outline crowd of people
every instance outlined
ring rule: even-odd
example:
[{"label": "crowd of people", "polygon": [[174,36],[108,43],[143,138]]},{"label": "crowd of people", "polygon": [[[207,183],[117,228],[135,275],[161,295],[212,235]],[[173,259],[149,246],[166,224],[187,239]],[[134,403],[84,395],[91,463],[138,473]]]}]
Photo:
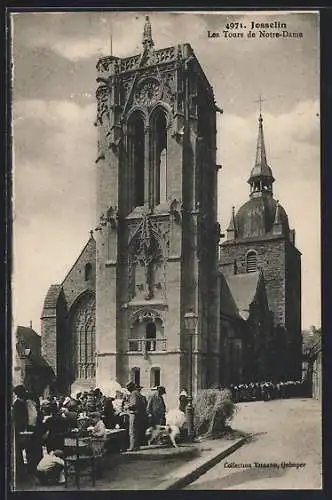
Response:
[{"label": "crowd of people", "polygon": [[[119,448],[131,451],[138,450],[142,445],[147,444],[146,430],[149,426],[166,425],[166,407],[163,396],[167,392],[163,386],[155,387],[149,397],[142,395],[142,387],[130,382],[125,387],[118,390],[112,395],[104,395],[98,388],[87,392],[80,392],[73,396],[51,396],[44,400],[28,392],[24,386],[20,385],[14,388],[15,399],[13,403],[12,411],[15,446],[16,476],[17,481],[24,480],[27,471],[29,476],[35,476],[43,483],[65,482],[63,473],[65,437],[71,431],[78,431],[83,435],[89,435],[96,438],[104,439],[107,448],[106,438],[108,429],[125,429],[125,438]],[[186,392],[182,391],[179,398],[179,407],[182,412],[185,408],[187,399]],[[28,435],[28,439],[23,439],[23,435]]]},{"label": "crowd of people", "polygon": [[307,386],[305,381],[301,380],[292,381],[281,381],[277,383],[274,383],[270,381],[257,382],[253,382],[246,384],[231,385],[230,389],[232,393],[232,398],[234,402],[263,401],[268,401],[272,399],[278,399],[298,397],[305,397],[307,394]]},{"label": "crowd of people", "polygon": [[[64,482],[65,436],[73,431],[105,441],[106,451],[108,443],[106,438],[109,429],[124,429],[124,438],[119,444],[119,450],[135,451],[147,443],[146,431],[150,427],[167,425],[172,414],[178,419],[177,412],[181,413],[185,420],[185,412],[188,401],[188,393],[184,390],[180,393],[178,408],[167,413],[164,398],[166,391],[163,386],[155,387],[147,398],[142,393],[142,387],[131,381],[124,388],[120,388],[113,394],[104,395],[99,388],[69,396],[50,396],[45,399],[32,394],[22,385],[16,386],[14,390],[15,399],[13,403],[12,410],[15,450],[16,481],[22,481],[27,475],[37,477],[40,482],[49,484]],[[306,396],[306,386],[304,381],[287,381],[275,383],[264,381],[229,386],[235,403],[258,400],[265,401],[279,398],[302,397]],[[183,429],[185,435],[185,423]]]}]

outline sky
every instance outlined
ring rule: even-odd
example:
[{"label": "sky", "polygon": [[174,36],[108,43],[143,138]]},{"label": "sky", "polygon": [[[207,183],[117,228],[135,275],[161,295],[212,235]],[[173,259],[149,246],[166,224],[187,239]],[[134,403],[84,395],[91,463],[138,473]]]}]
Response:
[{"label": "sky", "polygon": [[[113,55],[124,57],[141,52],[145,12],[90,12],[12,13],[13,163],[13,327],[32,324],[35,330],[40,334],[40,318],[44,299],[50,284],[61,283],[89,238],[89,231],[97,226],[95,182],[96,129],[93,125],[96,115],[96,63],[100,55],[110,55],[111,35]],[[149,13],[156,49],[186,42],[190,43],[215,93],[216,103],[224,112],[218,116],[217,140],[218,162],[223,165],[218,178],[218,219],[224,233],[228,225],[233,204],[236,210],[249,199],[249,186],[246,182],[255,159],[259,109],[258,98],[262,96],[262,109],[267,159],[275,177],[274,194],[288,214],[290,226],[296,230],[296,244],[302,255],[302,326],[321,325],[320,240],[320,134],[319,13],[284,13],[278,12]],[[304,34],[301,38],[259,38],[259,29],[256,38],[246,37],[252,21],[262,23],[278,21],[287,23],[287,31]],[[243,38],[225,38],[223,34],[227,23],[242,23]],[[208,31],[221,33],[220,37],[208,38]]]}]

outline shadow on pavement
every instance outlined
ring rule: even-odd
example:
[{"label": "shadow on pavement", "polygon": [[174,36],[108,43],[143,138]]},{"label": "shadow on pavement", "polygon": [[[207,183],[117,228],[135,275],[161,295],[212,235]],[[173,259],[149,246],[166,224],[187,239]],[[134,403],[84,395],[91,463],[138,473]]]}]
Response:
[{"label": "shadow on pavement", "polygon": [[262,436],[268,434],[266,431],[264,432],[260,432],[249,434],[247,439],[245,443],[246,444],[251,443],[256,441]]},{"label": "shadow on pavement", "polygon": [[[286,470],[284,469],[270,468],[266,469],[262,468],[250,468],[238,471],[237,471],[220,478],[209,481],[203,481],[196,484],[189,485],[185,488],[188,489],[216,490],[220,490],[226,488],[231,488],[244,483],[257,480],[281,477],[285,474]],[[248,484],[248,490],[250,487]]]}]

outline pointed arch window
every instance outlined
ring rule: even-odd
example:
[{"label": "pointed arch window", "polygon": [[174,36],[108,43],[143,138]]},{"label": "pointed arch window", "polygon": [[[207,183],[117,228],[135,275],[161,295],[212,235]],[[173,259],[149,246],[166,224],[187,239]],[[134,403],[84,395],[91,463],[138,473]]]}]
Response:
[{"label": "pointed arch window", "polygon": [[252,250],[248,252],[246,258],[246,272],[248,273],[257,271],[257,255],[256,251]]},{"label": "pointed arch window", "polygon": [[71,327],[73,343],[73,359],[74,377],[82,379],[91,379],[95,377],[95,296],[88,294],[83,296],[75,308],[71,318]]},{"label": "pointed arch window", "polygon": [[128,134],[129,174],[129,202],[130,206],[129,209],[139,206],[143,206],[145,201],[145,126],[143,118],[140,113],[136,112],[130,118],[128,124]]},{"label": "pointed arch window", "polygon": [[167,197],[167,121],[165,111],[161,108],[157,108],[154,112],[151,120],[152,126],[152,170],[153,202],[155,206],[166,201]]},{"label": "pointed arch window", "polygon": [[91,263],[87,263],[85,266],[85,270],[84,275],[85,277],[85,281],[89,281],[91,279],[92,275],[92,265]]}]

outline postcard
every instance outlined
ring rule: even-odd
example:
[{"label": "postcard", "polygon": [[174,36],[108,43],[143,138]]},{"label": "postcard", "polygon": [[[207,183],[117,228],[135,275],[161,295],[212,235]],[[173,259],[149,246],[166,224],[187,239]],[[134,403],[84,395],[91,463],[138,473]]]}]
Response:
[{"label": "postcard", "polygon": [[277,490],[322,488],[322,369],[320,253],[320,41],[319,11],[126,11],[122,10],[14,11],[10,13],[12,113],[12,344],[13,348],[12,455],[11,489],[17,491],[109,490]]}]

